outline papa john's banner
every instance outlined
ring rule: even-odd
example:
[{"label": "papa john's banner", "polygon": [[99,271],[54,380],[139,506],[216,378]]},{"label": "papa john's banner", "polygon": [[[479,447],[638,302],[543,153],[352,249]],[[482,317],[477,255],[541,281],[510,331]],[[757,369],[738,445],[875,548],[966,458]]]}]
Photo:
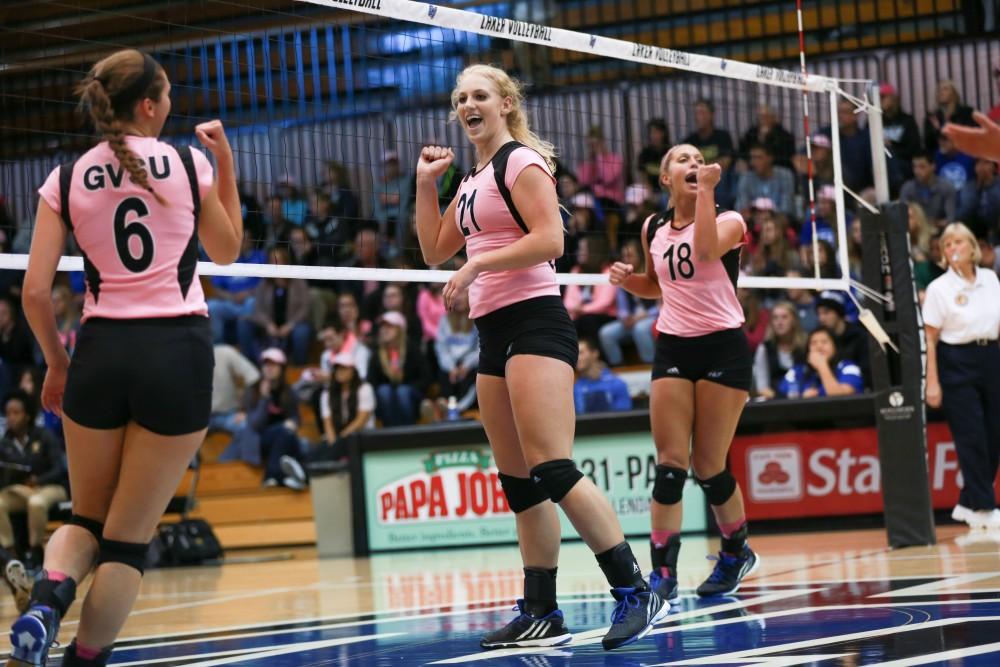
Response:
[{"label": "papa john's banner", "polygon": [[[364,454],[365,502],[369,547],[373,551],[453,545],[516,543],[515,522],[502,490],[488,444],[480,444],[457,447],[368,452]],[[630,433],[611,436],[581,436],[574,443],[574,457],[579,469],[605,493],[622,522],[625,535],[648,535],[650,497],[655,476],[655,450],[649,433]],[[702,492],[689,479],[684,521],[684,530],[703,531],[706,527],[706,508]],[[562,537],[575,537],[576,532],[561,511]]]},{"label": "papa john's banner", "polygon": [[[743,489],[747,519],[774,519],[880,513],[883,509],[877,435],[875,428],[792,432],[736,437],[729,456],[731,470]],[[951,508],[957,501],[962,482],[954,442],[945,423],[931,423],[927,429],[927,454],[933,504],[936,509]]]}]

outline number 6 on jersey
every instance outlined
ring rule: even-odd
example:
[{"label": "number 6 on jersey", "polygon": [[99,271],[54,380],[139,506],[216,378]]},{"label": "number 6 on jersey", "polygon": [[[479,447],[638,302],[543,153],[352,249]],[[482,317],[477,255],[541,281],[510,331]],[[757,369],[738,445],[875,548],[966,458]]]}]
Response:
[{"label": "number 6 on jersey", "polygon": [[[145,201],[137,197],[129,197],[120,203],[116,210],[114,218],[114,235],[116,248],[120,259],[127,270],[133,273],[139,273],[146,270],[152,264],[154,253],[154,241],[149,228],[140,221],[150,213]],[[133,256],[130,244],[133,238],[138,238],[140,249],[139,257]],[[126,218],[131,213],[137,214],[135,218],[129,222]]]}]

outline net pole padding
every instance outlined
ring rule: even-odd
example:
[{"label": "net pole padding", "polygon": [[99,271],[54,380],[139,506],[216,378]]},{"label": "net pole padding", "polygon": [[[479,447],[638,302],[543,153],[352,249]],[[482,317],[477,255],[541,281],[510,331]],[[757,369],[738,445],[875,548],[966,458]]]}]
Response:
[{"label": "net pole padding", "polygon": [[886,156],[886,150],[881,101],[880,86],[878,82],[873,81],[867,86],[871,101],[868,111],[868,125],[870,136],[871,151],[876,202],[881,205],[890,202],[890,192]]},{"label": "net pole padding", "polygon": [[[847,241],[846,216],[843,174],[838,115],[838,104],[839,100],[836,92],[832,91],[828,94],[830,107],[832,156],[834,172],[835,198],[837,223],[837,256],[842,276],[847,280],[850,275],[850,268]],[[818,263],[818,256],[813,259]]]},{"label": "net pole padding", "polygon": [[794,89],[804,88],[812,92],[826,92],[837,89],[837,81],[829,77],[810,75],[806,77],[798,72],[670,49],[501,17],[495,17],[464,10],[409,0],[296,0],[331,8],[344,9],[388,18],[562,49],[706,75],[749,81],[762,84]]},{"label": "net pole padding", "polygon": [[[237,263],[226,265],[220,265],[210,262],[198,262],[199,276],[230,276],[339,281],[349,280],[363,281],[431,283],[445,283],[454,275],[452,271],[422,269],[381,269],[352,267],[256,264]],[[737,286],[754,289],[782,289],[849,290],[849,282],[842,279],[825,279],[741,276]],[[608,275],[602,274],[559,273],[555,279],[559,285],[608,285]],[[0,253],[0,270],[23,270],[27,268],[29,255]],[[57,271],[83,271],[83,261],[81,257],[71,257],[63,256],[58,265]]]}]

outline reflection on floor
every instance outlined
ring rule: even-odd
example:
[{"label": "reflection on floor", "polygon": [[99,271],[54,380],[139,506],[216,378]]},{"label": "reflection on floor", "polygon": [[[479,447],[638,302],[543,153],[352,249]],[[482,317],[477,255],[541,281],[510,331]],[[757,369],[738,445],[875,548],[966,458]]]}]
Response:
[{"label": "reflection on floor", "polygon": [[[511,601],[520,594],[521,577],[515,548],[501,548],[386,555],[366,559],[316,560],[307,551],[292,559],[148,573],[141,599],[114,654],[113,665],[224,665],[275,666],[477,664],[492,667],[522,666],[651,665],[1000,665],[1000,535],[971,533],[950,526],[940,529],[938,546],[888,551],[881,531],[756,537],[752,542],[763,558],[762,567],[734,597],[702,600],[692,594],[711,566],[704,558],[718,543],[701,538],[685,538],[681,566],[683,597],[667,619],[647,639],[616,652],[604,653],[599,644],[613,607],[593,558],[582,544],[565,545],[560,564],[560,602],[575,636],[573,644],[555,649],[479,652],[478,636],[511,618]],[[64,641],[72,637],[76,618],[73,612],[64,625]],[[12,603],[5,600],[0,608],[5,622],[13,615]],[[58,649],[50,664],[58,664]]]}]

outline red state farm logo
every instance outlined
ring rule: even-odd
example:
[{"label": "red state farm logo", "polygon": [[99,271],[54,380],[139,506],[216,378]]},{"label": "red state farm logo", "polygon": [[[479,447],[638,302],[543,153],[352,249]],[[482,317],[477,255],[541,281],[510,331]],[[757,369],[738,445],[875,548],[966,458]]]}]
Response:
[{"label": "red state farm logo", "polygon": [[757,476],[760,483],[765,485],[770,484],[787,484],[790,480],[790,475],[782,468],[781,464],[775,461],[771,461],[766,464],[763,471]]},{"label": "red state farm logo", "polygon": [[803,495],[802,480],[802,465],[800,449],[792,444],[782,446],[751,448],[747,454],[749,493],[751,500],[758,502],[774,502],[800,499]]}]

